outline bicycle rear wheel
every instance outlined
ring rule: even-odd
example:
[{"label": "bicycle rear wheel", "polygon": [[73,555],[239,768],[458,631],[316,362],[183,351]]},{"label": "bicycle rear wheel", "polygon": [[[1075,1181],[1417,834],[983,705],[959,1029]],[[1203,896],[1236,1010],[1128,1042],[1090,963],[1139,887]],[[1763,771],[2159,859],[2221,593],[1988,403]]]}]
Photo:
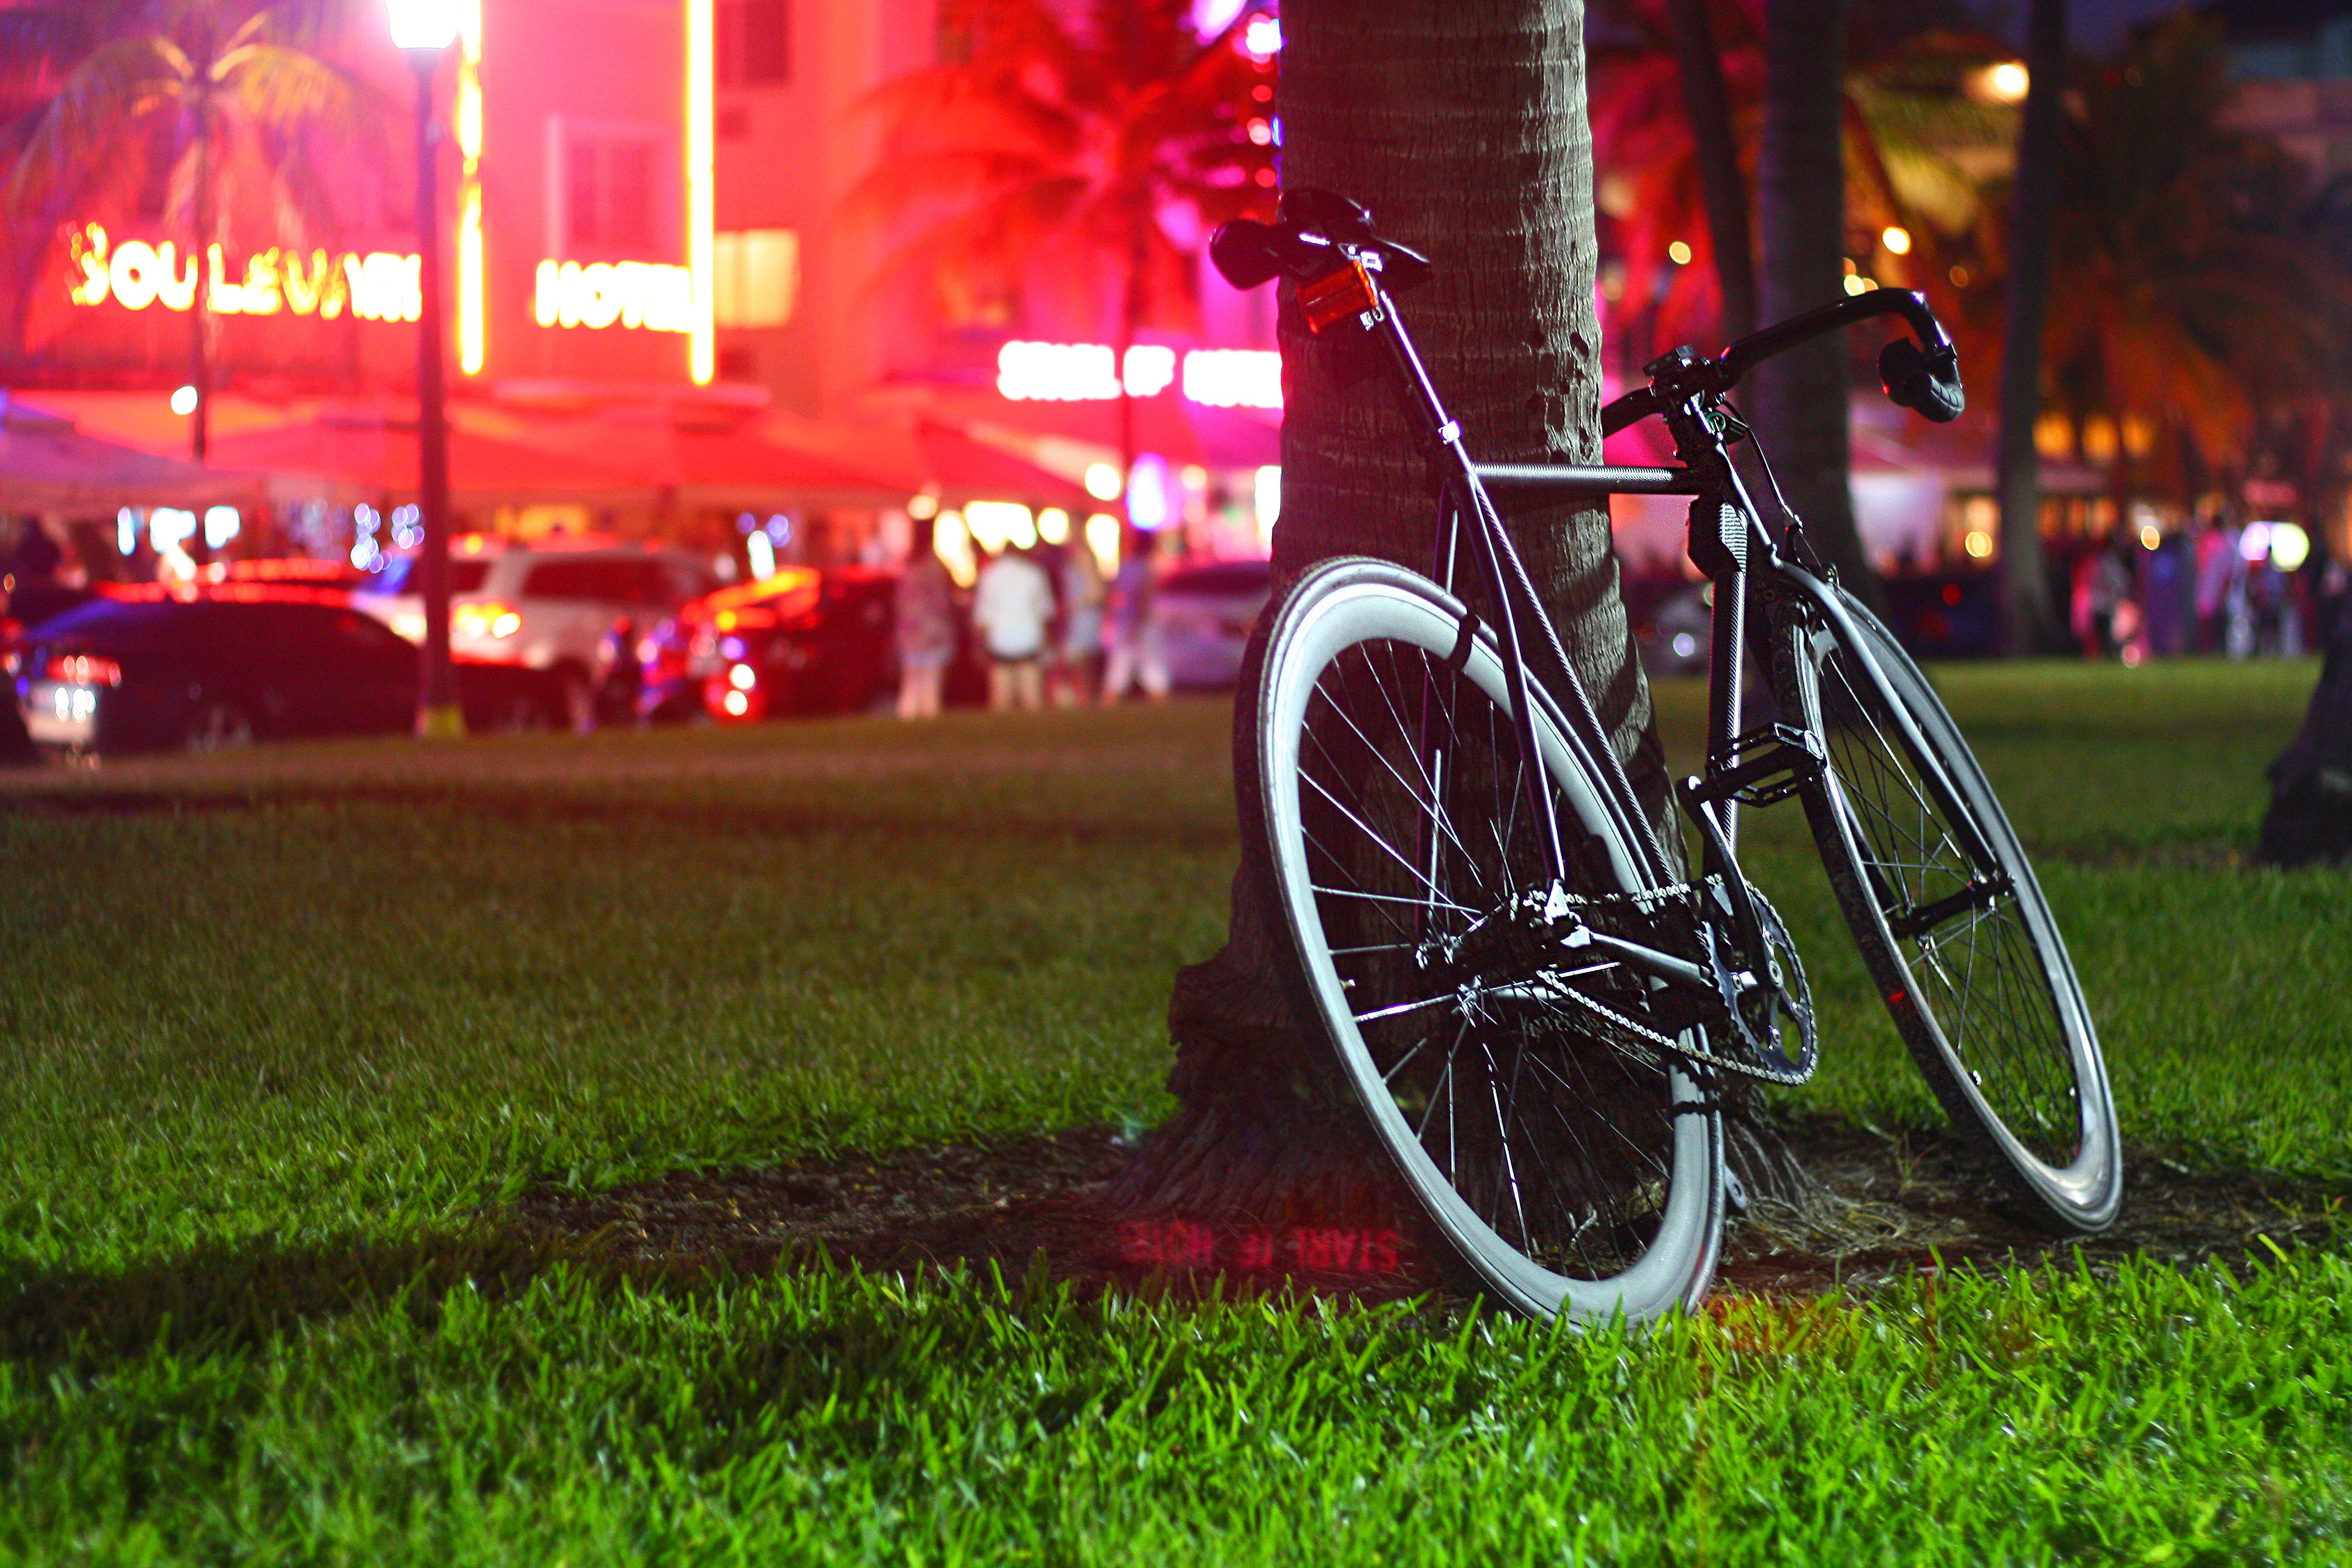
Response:
[{"label": "bicycle rear wheel", "polygon": [[1486,1294],[1528,1315],[1643,1319],[1697,1301],[1712,1276],[1722,1225],[1721,1127],[1710,1093],[1672,1055],[1629,1052],[1568,997],[1540,986],[1487,985],[1460,960],[1464,941],[1525,891],[1549,889],[1547,859],[1525,782],[1538,773],[1570,847],[1572,894],[1622,894],[1650,886],[1640,822],[1625,820],[1589,763],[1585,744],[1531,680],[1539,758],[1522,756],[1502,662],[1489,633],[1461,645],[1462,605],[1425,580],[1384,563],[1351,559],[1316,568],[1286,598],[1271,633],[1260,679],[1252,789],[1275,899],[1294,941],[1303,995],[1328,1035],[1344,1079],[1438,1239]]},{"label": "bicycle rear wheel", "polygon": [[1932,687],[1881,622],[1843,594],[1853,643],[1827,617],[1796,629],[1780,679],[1829,747],[1830,787],[1806,799],[1812,830],[1845,917],[1901,1035],[1948,1116],[1974,1140],[2037,1219],[2061,1231],[2096,1232],[2111,1224],[2120,1202],[2122,1169],[2112,1098],[2097,1041],[2066,950],[2027,858],[1984,775]]}]

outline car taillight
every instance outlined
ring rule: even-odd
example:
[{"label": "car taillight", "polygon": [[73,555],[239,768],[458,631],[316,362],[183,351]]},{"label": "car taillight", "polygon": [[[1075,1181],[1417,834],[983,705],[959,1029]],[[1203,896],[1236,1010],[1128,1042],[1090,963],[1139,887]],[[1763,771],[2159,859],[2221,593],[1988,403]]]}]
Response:
[{"label": "car taillight", "polygon": [[87,655],[69,655],[52,658],[45,668],[45,679],[68,684],[116,687],[122,683],[122,672],[119,663],[110,658]]},{"label": "car taillight", "polygon": [[497,600],[456,605],[452,612],[453,628],[462,635],[502,638],[515,635],[521,624],[520,615],[512,605]]}]

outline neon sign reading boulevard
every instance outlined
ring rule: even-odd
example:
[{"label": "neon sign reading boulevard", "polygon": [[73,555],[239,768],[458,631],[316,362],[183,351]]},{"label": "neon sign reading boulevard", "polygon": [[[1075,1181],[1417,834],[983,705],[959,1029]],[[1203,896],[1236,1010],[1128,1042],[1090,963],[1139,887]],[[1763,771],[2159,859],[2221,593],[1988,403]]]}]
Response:
[{"label": "neon sign reading boulevard", "polygon": [[[297,251],[273,247],[248,256],[240,272],[227,267],[221,244],[209,245],[202,271],[207,307],[215,314],[269,316],[285,311],[332,321],[347,308],[361,320],[415,322],[421,312],[420,260],[416,255],[331,253],[315,247],[306,258]],[[200,280],[198,259],[193,253],[182,259],[172,241],[152,244],[136,238],[111,243],[104,227],[92,222],[69,236],[68,249],[75,273],[68,296],[77,306],[97,307],[110,299],[134,312],[158,303],[175,312],[193,310]]]},{"label": "neon sign reading boulevard", "polygon": [[[414,322],[421,313],[420,259],[416,255],[345,252],[272,247],[246,257],[241,268],[230,267],[220,244],[208,246],[202,268],[194,254],[182,255],[173,241],[114,240],[102,226],[91,222],[68,234],[69,298],[78,306],[97,307],[110,300],[135,312],[157,304],[181,313],[192,310],[201,283],[209,310],[218,315],[271,316],[284,311],[333,321],[347,310],[361,320]],[[541,327],[628,327],[689,334],[697,320],[692,275],[686,267],[635,262],[580,264],[541,261],[535,275],[534,314]]]}]

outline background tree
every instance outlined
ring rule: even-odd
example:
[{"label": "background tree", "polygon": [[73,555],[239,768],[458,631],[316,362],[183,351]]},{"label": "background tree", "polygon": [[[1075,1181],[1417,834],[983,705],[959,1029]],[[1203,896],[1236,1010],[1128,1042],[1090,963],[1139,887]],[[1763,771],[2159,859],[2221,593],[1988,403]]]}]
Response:
[{"label": "background tree", "polygon": [[[390,112],[368,86],[313,51],[341,24],[341,0],[285,0],[261,6],[249,0],[148,0],[143,4],[100,6],[102,33],[88,19],[53,33],[58,47],[81,50],[35,121],[7,184],[10,220],[46,237],[85,199],[135,205],[138,190],[163,174],[163,220],[187,241],[200,266],[210,246],[226,243],[236,205],[228,195],[257,176],[282,242],[299,242],[307,226],[331,228],[335,219],[312,161],[313,138],[363,145],[379,138]],[[194,456],[204,460],[217,346],[207,270],[200,276],[191,316],[191,372],[199,399],[191,429]]]},{"label": "background tree", "polygon": [[2077,71],[2070,110],[2062,120],[2053,227],[2053,303],[2043,341],[2045,392],[2078,431],[2105,433],[2084,455],[2116,465],[2119,492],[2136,477],[2190,501],[2242,465],[2262,410],[2333,388],[2347,295],[2345,264],[2310,227],[2310,174],[2270,138],[2225,125],[2230,91],[2219,32],[2210,22],[2183,14],[2113,61]]},{"label": "background tree", "polygon": [[[1433,256],[1436,276],[1406,306],[1438,388],[1480,457],[1500,461],[1598,460],[1599,330],[1592,301],[1597,259],[1580,0],[1396,0],[1369,7],[1335,0],[1292,0],[1285,6],[1281,96],[1286,184],[1333,189],[1365,203],[1386,230]],[[1327,1223],[1381,1204],[1382,1161],[1334,1133],[1354,1124],[1329,1101],[1319,1025],[1293,1016],[1278,976],[1287,959],[1275,912],[1259,903],[1259,870],[1246,860],[1235,881],[1228,942],[1215,957],[1180,973],[1170,1010],[1178,1058],[1169,1084],[1183,1105],[1122,1178],[1113,1198],[1127,1212]],[[1277,585],[1330,554],[1372,554],[1425,570],[1434,544],[1423,447],[1383,376],[1362,376],[1340,345],[1309,338],[1287,300],[1280,326],[1289,394],[1283,433],[1285,506],[1273,540]],[[1667,828],[1664,758],[1622,605],[1605,512],[1553,509],[1513,520],[1514,533],[1602,720],[1653,816]],[[1238,702],[1236,746],[1250,745],[1251,703]]]},{"label": "background tree", "polygon": [[2052,212],[2056,192],[2060,103],[2067,71],[2066,0],[2033,0],[2028,46],[2029,89],[2019,141],[2007,284],[2007,317],[2001,373],[1997,472],[2000,543],[2000,633],[2003,651],[2012,656],[2051,651],[2060,644],[2040,525],[2040,493],[2035,427],[2041,410],[2042,340],[2049,305]]},{"label": "background tree", "polygon": [[[1776,322],[1843,297],[1846,261],[1843,72],[1845,0],[1768,0],[1765,40],[1766,99],[1759,174],[1761,228],[1760,306],[1763,320]],[[1856,529],[1849,484],[1850,447],[1846,345],[1834,335],[1799,347],[1765,363],[1753,376],[1749,402],[1757,432],[1788,500],[1804,522],[1815,545],[1857,595],[1874,599],[1874,581]]]},{"label": "background tree", "polygon": [[[1592,116],[1602,161],[1604,207],[1617,226],[1628,298],[1659,297],[1659,347],[1717,331],[1734,337],[1741,290],[1754,298],[1754,185],[1765,94],[1762,0],[1608,0],[1612,19],[1642,44],[1594,60]],[[2008,52],[1997,38],[1966,26],[1943,5],[1880,5],[1849,22],[1843,113],[1846,243],[1872,274],[1927,289],[1949,325],[1969,325],[1949,268],[1959,263],[1969,279],[1990,274],[1982,255],[1994,235],[1984,197],[2005,173],[2017,118],[2010,106],[1980,100],[1963,90],[1968,77]],[[1904,258],[1883,252],[1875,237],[1890,224],[1905,227],[1913,246]],[[1693,50],[1686,12],[1715,46],[1715,84],[1706,80],[1705,49]],[[1677,268],[1665,261],[1669,241],[1690,244],[1693,264]],[[1994,356],[1963,341],[1964,363],[1990,364]],[[1711,100],[1720,85],[1724,134],[1717,133]]]},{"label": "background tree", "polygon": [[1733,342],[1754,331],[1759,323],[1748,188],[1732,115],[1729,91],[1708,0],[1671,0],[1670,7],[1685,113],[1690,127],[1719,299],[1721,337]]},{"label": "background tree", "polygon": [[[1069,6],[1041,0],[949,0],[942,23],[950,58],[887,82],[871,100],[885,122],[876,168],[850,195],[851,213],[890,222],[900,231],[885,274],[918,288],[950,325],[1007,325],[1036,312],[1090,334],[1108,323],[1121,367],[1140,330],[1196,324],[1198,249],[1205,227],[1273,205],[1273,69],[1241,47],[1247,14],[1205,45],[1192,28],[1190,0],[1089,0]],[[1133,419],[1121,378],[1122,464],[1133,464]]]}]

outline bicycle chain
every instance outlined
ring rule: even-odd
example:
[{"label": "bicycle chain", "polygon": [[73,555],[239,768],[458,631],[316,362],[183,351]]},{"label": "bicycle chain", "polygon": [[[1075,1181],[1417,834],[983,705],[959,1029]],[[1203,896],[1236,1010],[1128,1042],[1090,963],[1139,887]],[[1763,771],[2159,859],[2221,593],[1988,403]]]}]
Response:
[{"label": "bicycle chain", "polygon": [[[1629,1053],[1651,1067],[1661,1065],[1654,1052],[1662,1051],[1685,1061],[1780,1086],[1801,1085],[1811,1077],[1817,1058],[1814,1015],[1801,963],[1779,917],[1759,890],[1749,889],[1781,973],[1762,998],[1773,1040],[1768,1048],[1746,1010],[1761,987],[1740,985],[1735,940],[1709,911],[1722,909],[1722,879],[1714,875],[1698,882],[1600,895],[1555,894],[1547,899],[1548,912],[1570,910],[1605,934],[1643,943],[1706,969],[1717,977],[1717,996],[1702,1005],[1703,1013],[1670,1036],[1570,985],[1559,992],[1652,1049]],[[1745,1047],[1741,1056],[1726,1055],[1693,1041],[1718,1028]],[[1784,1008],[1799,1032],[1800,1054],[1792,1059],[1779,1044],[1779,1017]],[[1665,906],[1679,907],[1681,918],[1661,917]]]}]

